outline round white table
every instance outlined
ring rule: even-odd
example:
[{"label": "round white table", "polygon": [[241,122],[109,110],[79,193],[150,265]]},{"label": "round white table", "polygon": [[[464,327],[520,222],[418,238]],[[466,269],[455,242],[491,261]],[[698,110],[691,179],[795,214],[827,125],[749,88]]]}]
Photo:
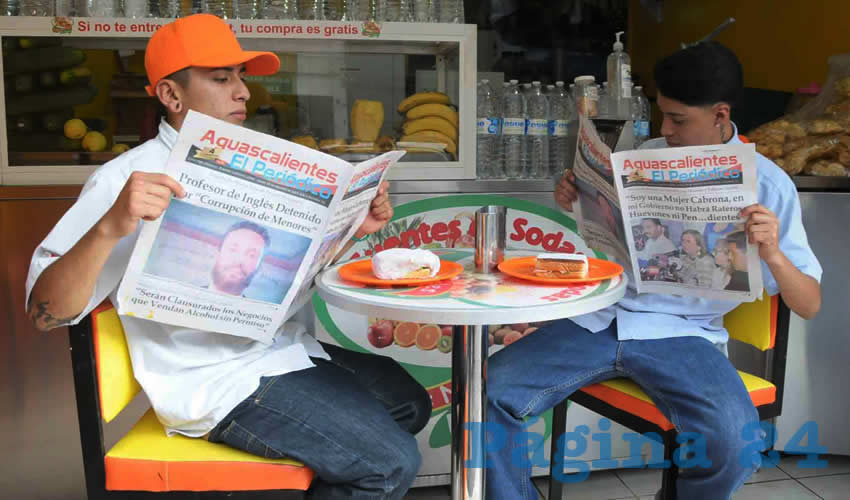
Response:
[{"label": "round white table", "polygon": [[[626,281],[623,276],[601,281],[570,285],[544,285],[509,277],[500,273],[476,275],[471,251],[446,249],[434,251],[443,259],[457,261],[464,265],[464,273],[454,279],[417,287],[401,288],[376,288],[341,280],[337,271],[342,264],[338,264],[319,274],[316,279],[317,292],[326,302],[341,309],[393,320],[455,325],[452,354],[452,498],[456,500],[485,499],[485,468],[467,466],[468,461],[474,464],[484,464],[485,436],[482,423],[486,422],[486,366],[489,343],[488,325],[547,321],[575,316],[596,311],[616,303],[625,293]],[[506,258],[526,255],[530,253],[508,251]]]}]

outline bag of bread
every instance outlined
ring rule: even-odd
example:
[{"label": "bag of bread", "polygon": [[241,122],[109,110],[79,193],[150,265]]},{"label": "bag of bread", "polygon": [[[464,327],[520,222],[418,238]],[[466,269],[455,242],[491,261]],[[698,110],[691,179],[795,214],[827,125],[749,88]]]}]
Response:
[{"label": "bag of bread", "polygon": [[847,176],[846,172],[842,169],[850,164],[850,54],[839,54],[829,58],[829,73],[820,93],[797,111],[762,125],[746,134],[750,141],[756,143],[757,151],[772,160],[790,175]]}]

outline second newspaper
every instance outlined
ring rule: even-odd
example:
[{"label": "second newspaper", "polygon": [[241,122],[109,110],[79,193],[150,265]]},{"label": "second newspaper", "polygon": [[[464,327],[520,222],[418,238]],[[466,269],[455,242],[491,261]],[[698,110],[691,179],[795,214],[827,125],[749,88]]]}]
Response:
[{"label": "second newspaper", "polygon": [[118,312],[174,325],[241,336],[268,343],[273,341],[277,329],[309,299],[314,276],[327,266],[352,237],[368,215],[370,204],[388,170],[405,152],[392,151],[356,165],[297,144],[231,124],[194,112],[188,113],[164,171],[183,186],[187,195],[182,199],[173,198],[164,214],[155,221],[145,222],[118,293]]},{"label": "second newspaper", "polygon": [[745,229],[745,220],[739,215],[742,209],[757,202],[757,171],[754,146],[750,144],[733,144],[621,151],[612,154],[609,146],[605,144],[591,121],[581,117],[581,121],[574,170],[579,196],[579,230],[589,245],[607,253],[622,264],[632,276],[632,282],[639,293],[663,293],[729,300],[751,301],[761,297],[763,284],[757,245],[749,244]]}]

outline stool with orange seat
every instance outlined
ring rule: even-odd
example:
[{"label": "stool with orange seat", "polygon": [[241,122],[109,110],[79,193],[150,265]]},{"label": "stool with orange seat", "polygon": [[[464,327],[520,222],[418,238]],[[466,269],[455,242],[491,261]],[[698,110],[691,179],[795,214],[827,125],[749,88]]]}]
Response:
[{"label": "stool with orange seat", "polygon": [[286,459],[266,459],[224,445],[178,435],[169,438],[151,408],[108,452],[104,449],[103,422],[110,423],[142,389],[134,379],[124,332],[115,309],[108,303],[103,303],[77,325],[69,328],[72,362],[87,491],[89,500],[141,498],[156,494],[155,498],[205,498],[210,497],[257,498],[257,491],[275,490],[275,499],[303,498],[313,479],[313,472],[301,463]]},{"label": "stool with orange seat", "polygon": [[[679,471],[672,458],[677,445],[677,432],[672,423],[665,417],[639,385],[627,378],[617,378],[581,388],[554,408],[551,448],[551,457],[556,457],[558,439],[565,433],[568,401],[572,401],[607,418],[642,434],[655,433],[663,438],[664,460],[670,462],[671,467],[663,469],[661,499],[676,500],[676,481]],[[769,374],[769,380],[738,370],[762,421],[781,415],[790,311],[778,295],[772,297],[765,295],[761,300],[742,304],[724,316],[724,326],[729,333],[730,338],[749,344],[762,351],[770,351],[772,367]],[[555,479],[554,470],[557,461],[553,458],[550,464],[549,499],[562,499],[564,484]]]}]

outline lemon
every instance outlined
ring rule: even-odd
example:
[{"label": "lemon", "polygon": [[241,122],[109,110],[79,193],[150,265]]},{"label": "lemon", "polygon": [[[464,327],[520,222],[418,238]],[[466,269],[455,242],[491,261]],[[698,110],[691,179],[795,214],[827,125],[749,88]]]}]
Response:
[{"label": "lemon", "polygon": [[107,145],[107,141],[105,137],[102,133],[95,131],[91,131],[86,133],[82,141],[82,148],[86,151],[93,152],[97,152],[105,150]]},{"label": "lemon", "polygon": [[130,148],[127,144],[119,143],[114,145],[113,144],[112,151],[114,153],[120,154],[129,150]]},{"label": "lemon", "polygon": [[67,138],[72,139],[81,139],[86,135],[87,131],[87,127],[85,123],[80,119],[75,118],[69,120],[65,122],[64,127],[64,133]]}]

